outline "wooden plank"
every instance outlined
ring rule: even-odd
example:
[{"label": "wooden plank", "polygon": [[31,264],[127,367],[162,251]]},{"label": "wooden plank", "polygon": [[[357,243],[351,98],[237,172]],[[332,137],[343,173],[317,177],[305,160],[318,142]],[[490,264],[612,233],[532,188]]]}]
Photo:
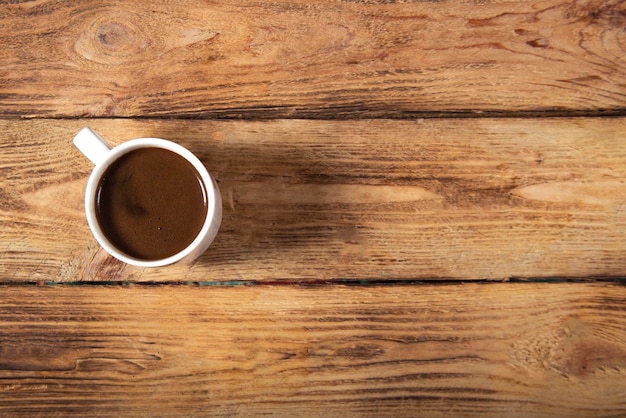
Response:
[{"label": "wooden plank", "polygon": [[[418,121],[324,121],[282,120],[269,122],[152,120],[0,121],[0,281],[184,281],[375,279],[507,279],[513,277],[613,277],[626,275],[626,173],[626,119],[430,119]],[[176,140],[196,153],[219,181],[224,203],[223,225],[212,247],[192,265],[149,270],[129,267],[107,256],[91,236],[83,212],[83,193],[92,164],[72,146],[71,138],[87,123],[115,144],[139,136],[155,136]]]},{"label": "wooden plank", "polygon": [[122,116],[281,117],[329,118],[363,116],[404,116],[427,112],[446,112],[464,114],[513,112],[625,112],[626,95],[625,47],[626,4],[619,0],[567,1],[563,0],[481,1],[452,0],[432,2],[265,0],[230,3],[195,0],[177,3],[146,1],[51,1],[3,2],[0,14],[0,116]]},{"label": "wooden plank", "polygon": [[22,286],[0,287],[0,414],[87,416],[244,416],[270,414],[282,416],[409,416],[522,417],[623,416],[626,412],[626,287],[607,284],[513,284],[497,283],[432,286],[349,287],[331,286],[308,288],[287,286],[219,287],[189,287],[185,286],[49,287]]}]

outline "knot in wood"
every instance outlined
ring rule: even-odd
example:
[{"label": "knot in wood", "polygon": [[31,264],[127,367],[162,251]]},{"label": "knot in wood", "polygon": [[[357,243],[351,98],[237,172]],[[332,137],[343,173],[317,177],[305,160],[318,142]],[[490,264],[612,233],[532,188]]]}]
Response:
[{"label": "knot in wood", "polygon": [[149,38],[133,24],[119,19],[113,19],[109,18],[99,19],[93,22],[81,35],[76,43],[76,52],[91,61],[102,64],[113,65],[125,64],[146,59],[145,54],[148,47],[151,43]]},{"label": "knot in wood", "polygon": [[124,49],[132,45],[136,42],[137,36],[133,28],[123,23],[117,22],[109,22],[102,25],[98,28],[96,34],[97,36],[97,40],[103,47],[113,49]]}]

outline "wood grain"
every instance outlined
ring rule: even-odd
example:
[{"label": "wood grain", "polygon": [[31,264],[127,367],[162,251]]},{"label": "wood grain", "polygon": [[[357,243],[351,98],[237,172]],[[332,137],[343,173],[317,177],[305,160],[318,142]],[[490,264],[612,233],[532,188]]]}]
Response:
[{"label": "wood grain", "polygon": [[468,284],[443,286],[327,287],[262,286],[244,287],[130,286],[47,287],[23,286],[0,287],[0,415],[119,416],[244,416],[270,414],[281,416],[346,416],[585,417],[626,415],[626,287],[606,284]]},{"label": "wood grain", "polygon": [[2,2],[0,16],[0,115],[25,117],[110,116],[138,117],[153,116],[280,118],[404,117],[419,114],[500,114],[509,112],[598,113],[624,113],[626,109],[626,3],[622,0],[441,1],[431,2],[268,0],[237,2],[187,1],[183,3],[147,1],[44,1]]},{"label": "wood grain", "polygon": [[[164,282],[369,280],[438,279],[500,279],[536,277],[624,277],[626,273],[626,150],[626,120],[621,118],[493,119],[455,119],[340,121],[277,120],[269,122],[169,120],[40,120],[18,121],[0,120],[0,279],[5,282],[143,281]],[[149,270],[130,267],[107,256],[91,236],[83,212],[83,192],[92,165],[71,144],[72,136],[87,123],[114,144],[145,135],[175,140],[195,152],[219,181],[224,203],[224,221],[214,245],[192,265]]]}]

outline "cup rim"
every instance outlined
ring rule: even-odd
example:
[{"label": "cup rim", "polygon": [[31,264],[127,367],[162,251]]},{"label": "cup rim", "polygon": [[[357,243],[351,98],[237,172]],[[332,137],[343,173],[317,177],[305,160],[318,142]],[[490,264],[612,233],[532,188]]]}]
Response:
[{"label": "cup rim", "polygon": [[[129,140],[113,148],[106,154],[105,158],[96,165],[92,171],[87,183],[85,195],[85,210],[88,223],[93,235],[101,246],[112,256],[128,264],[140,267],[160,267],[175,263],[190,255],[198,247],[202,244],[206,235],[210,232],[217,208],[217,200],[215,196],[217,192],[213,179],[204,165],[191,151],[179,144],[172,141],[159,138],[146,137]],[[119,250],[107,239],[100,226],[96,215],[95,200],[97,188],[101,177],[108,168],[123,155],[140,148],[161,148],[174,152],[187,160],[196,170],[201,178],[208,203],[206,216],[202,228],[191,243],[181,251],[165,258],[154,260],[147,260],[131,256]]]}]

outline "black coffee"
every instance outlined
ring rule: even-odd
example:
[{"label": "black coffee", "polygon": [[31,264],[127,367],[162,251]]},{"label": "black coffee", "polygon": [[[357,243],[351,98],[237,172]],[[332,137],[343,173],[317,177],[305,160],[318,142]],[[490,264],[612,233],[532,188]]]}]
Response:
[{"label": "black coffee", "polygon": [[188,246],[200,232],[207,214],[207,201],[204,186],[200,176],[194,167],[185,159],[176,153],[160,148],[140,148],[122,156],[106,170],[101,179],[96,192],[96,207],[97,219],[104,234],[115,247],[130,256],[146,260],[162,259],[176,254]]}]

